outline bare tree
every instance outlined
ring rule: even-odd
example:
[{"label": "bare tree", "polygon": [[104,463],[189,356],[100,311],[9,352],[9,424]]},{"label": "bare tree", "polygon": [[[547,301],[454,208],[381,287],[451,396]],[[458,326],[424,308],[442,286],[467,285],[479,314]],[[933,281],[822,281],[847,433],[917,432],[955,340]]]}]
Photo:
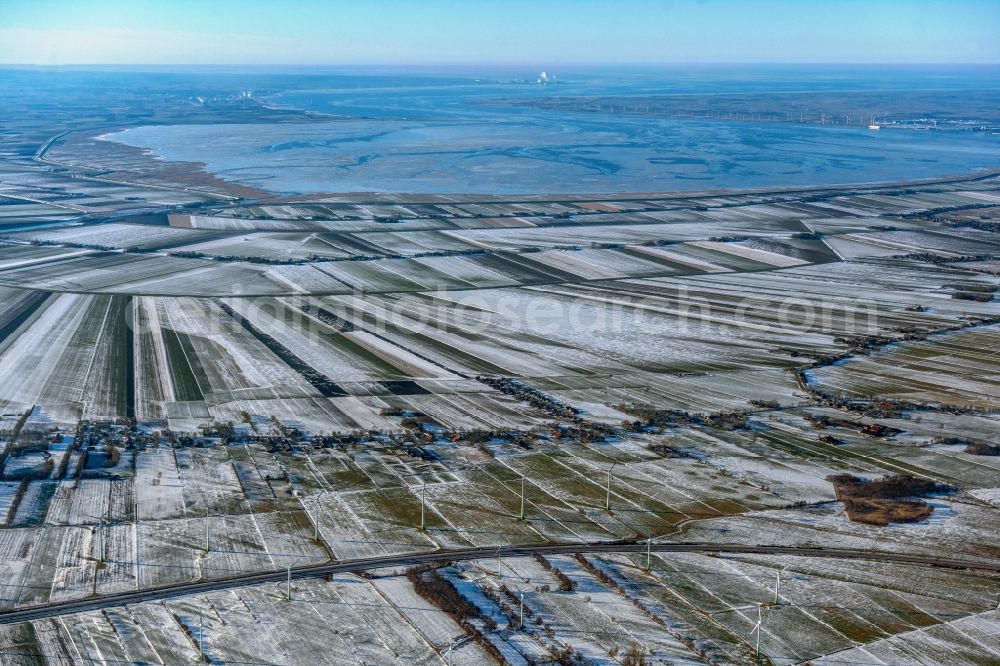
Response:
[{"label": "bare tree", "polygon": [[647,650],[637,642],[633,642],[624,655],[621,662],[623,666],[647,666]]}]

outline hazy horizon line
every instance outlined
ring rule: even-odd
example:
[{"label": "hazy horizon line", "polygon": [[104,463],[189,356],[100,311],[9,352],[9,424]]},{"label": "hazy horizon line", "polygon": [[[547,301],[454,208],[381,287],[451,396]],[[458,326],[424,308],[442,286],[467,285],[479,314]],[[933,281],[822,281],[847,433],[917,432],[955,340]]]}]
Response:
[{"label": "hazy horizon line", "polygon": [[1000,61],[631,61],[609,62],[573,61],[540,61],[471,61],[467,62],[445,61],[430,61],[418,63],[376,62],[307,63],[291,62],[240,62],[228,63],[220,62],[198,63],[168,62],[89,62],[53,63],[0,62],[0,68],[29,68],[46,69],[91,67],[110,68],[114,67],[203,68],[237,67],[242,68],[256,67],[273,68],[285,67],[308,68],[386,67],[405,69],[428,67],[470,68],[475,67],[552,67],[657,67],[772,66],[801,66],[920,67],[962,67],[966,66],[989,67],[1000,67]]}]

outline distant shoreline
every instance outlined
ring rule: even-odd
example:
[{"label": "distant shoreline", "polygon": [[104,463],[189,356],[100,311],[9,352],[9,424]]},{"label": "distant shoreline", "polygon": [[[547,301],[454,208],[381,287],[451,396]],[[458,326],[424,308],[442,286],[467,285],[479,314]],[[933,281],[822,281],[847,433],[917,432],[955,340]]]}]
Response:
[{"label": "distant shoreline", "polygon": [[[211,173],[204,163],[167,160],[148,148],[142,148],[110,138],[114,134],[134,129],[134,125],[88,131],[82,138],[101,142],[108,146],[134,154],[139,151],[146,159],[174,167],[171,172],[186,171],[203,184],[226,183],[225,194],[232,196],[235,192],[231,188],[250,194],[238,197],[275,202],[302,201],[335,198],[353,202],[390,200],[404,196],[408,202],[429,201],[523,201],[527,202],[592,201],[644,198],[663,199],[681,199],[697,197],[757,194],[793,194],[807,192],[828,192],[832,190],[875,188],[882,190],[978,180],[988,178],[1000,173],[1000,165],[965,172],[925,178],[862,181],[846,183],[829,183],[804,186],[789,186],[649,191],[598,191],[582,193],[542,192],[510,194],[485,192],[473,193],[432,193],[417,191],[335,191],[288,194],[259,187],[251,187]],[[72,165],[82,169],[87,165]]]}]

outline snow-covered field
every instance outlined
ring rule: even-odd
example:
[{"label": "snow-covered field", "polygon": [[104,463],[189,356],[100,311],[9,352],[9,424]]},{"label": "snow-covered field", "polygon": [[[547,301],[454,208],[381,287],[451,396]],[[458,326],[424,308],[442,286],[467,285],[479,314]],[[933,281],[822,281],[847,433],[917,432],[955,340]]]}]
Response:
[{"label": "snow-covered field", "polygon": [[[1000,326],[992,259],[1000,244],[987,227],[934,218],[927,209],[969,207],[991,220],[996,182],[987,179],[893,189],[731,194],[591,200],[340,199],[215,207],[137,223],[127,220],[26,231],[0,244],[0,607],[10,608],[314,563],[461,547],[646,538],[724,543],[836,546],[998,561],[998,461],[993,455],[1000,407]],[[770,663],[991,663],[998,659],[997,576],[877,563],[770,556],[654,555],[634,554],[509,560],[498,578],[492,561],[455,563],[437,572],[467,603],[459,614],[397,571],[294,583],[290,601],[282,584],[252,587],[0,628],[0,662],[149,663],[213,663],[323,664],[638,663],[628,652],[644,652],[648,663],[752,663],[756,640]],[[908,474],[949,486],[926,499],[933,513],[918,522],[879,526],[850,521],[828,476]],[[90,438],[103,427],[117,446]]]},{"label": "snow-covered field", "polygon": [[[643,654],[649,664],[753,663],[756,640],[754,629],[760,611],[760,651],[772,663],[858,663],[927,664],[990,663],[1000,646],[1000,622],[993,608],[998,587],[995,577],[907,566],[812,558],[761,556],[656,555],[647,571],[643,554],[503,559],[498,573],[496,560],[466,562],[438,569],[435,575],[465,600],[468,609],[456,615],[456,607],[419,593],[404,572],[385,570],[366,577],[344,574],[317,580],[262,585],[0,627],[0,651],[6,663],[30,663],[31,655],[44,655],[46,664],[65,661],[189,663],[204,657],[211,663],[299,664],[489,664],[502,655],[506,664],[540,663],[568,655],[589,664],[618,665],[631,650]],[[471,636],[460,620],[479,630]]]}]

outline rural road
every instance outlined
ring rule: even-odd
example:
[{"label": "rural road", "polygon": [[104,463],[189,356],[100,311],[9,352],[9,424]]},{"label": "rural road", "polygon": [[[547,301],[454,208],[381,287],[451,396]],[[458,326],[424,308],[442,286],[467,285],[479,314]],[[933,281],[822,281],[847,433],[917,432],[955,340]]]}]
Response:
[{"label": "rural road", "polygon": [[[645,552],[648,544],[641,542],[601,542],[532,546],[483,547],[403,554],[292,567],[289,575],[295,580],[320,577],[325,575],[390,567],[463,560],[577,553],[598,553]],[[81,599],[49,603],[0,612],[0,625],[23,622],[132,604],[155,601],[252,585],[285,581],[289,570],[282,569],[203,581],[150,588]],[[902,564],[1000,573],[1000,562],[983,562],[898,553],[835,548],[786,546],[690,543],[654,543],[649,548],[655,553],[749,554],[786,555],[886,562]]]}]

